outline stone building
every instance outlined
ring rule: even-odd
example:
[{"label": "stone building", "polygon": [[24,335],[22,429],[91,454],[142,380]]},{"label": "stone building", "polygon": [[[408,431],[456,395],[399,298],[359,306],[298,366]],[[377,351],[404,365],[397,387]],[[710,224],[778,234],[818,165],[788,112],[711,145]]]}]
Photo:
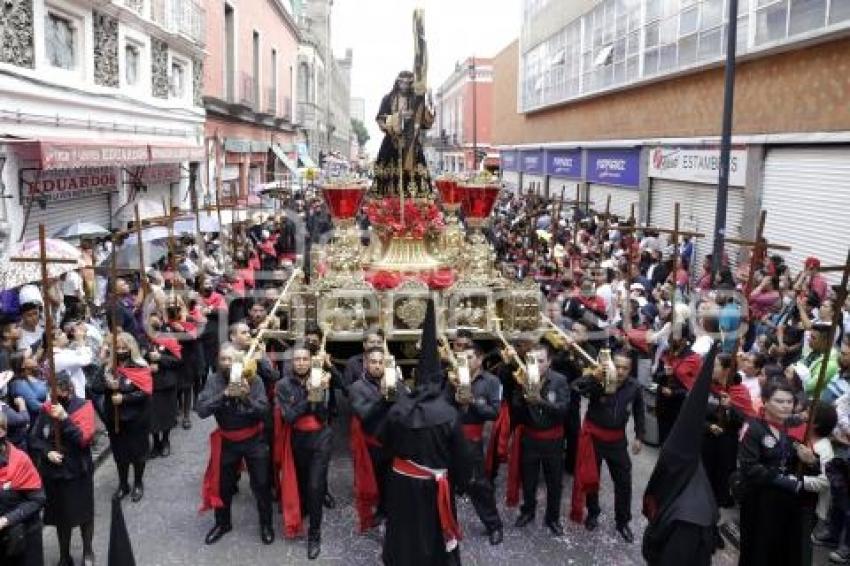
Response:
[{"label": "stone building", "polygon": [[144,200],[189,208],[188,192],[190,175],[204,159],[202,86],[204,73],[205,9],[195,0],[4,0],[0,20],[0,180],[6,198],[0,199],[0,217],[13,241],[36,238],[39,224],[44,224],[49,235],[66,225],[81,219],[116,229],[132,218],[133,204]]},{"label": "stone building", "polygon": [[[519,39],[495,57],[494,141],[500,148],[504,181],[517,189],[588,195],[597,208],[604,208],[610,195],[613,213],[628,215],[633,204],[641,218],[660,225],[672,224],[674,203],[680,203],[683,227],[707,234],[697,242],[697,264],[701,264],[713,241],[723,99],[728,3],[723,0],[680,1],[642,0],[524,0]],[[737,15],[737,72],[726,234],[752,238],[760,209],[767,211],[766,238],[794,246],[785,256],[796,271],[807,256],[818,256],[826,263],[844,263],[850,230],[839,211],[847,211],[850,197],[850,63],[850,3],[822,0],[740,0]]]}]

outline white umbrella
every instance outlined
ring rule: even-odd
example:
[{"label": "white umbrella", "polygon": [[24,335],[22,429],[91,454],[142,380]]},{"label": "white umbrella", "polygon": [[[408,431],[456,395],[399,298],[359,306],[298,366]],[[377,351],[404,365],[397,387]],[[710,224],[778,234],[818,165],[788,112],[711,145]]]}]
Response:
[{"label": "white umbrella", "polygon": [[110,234],[109,230],[95,223],[81,221],[77,221],[62,228],[53,234],[54,238],[70,239],[79,238],[106,236]]},{"label": "white umbrella", "polygon": [[[174,224],[174,233],[177,235],[193,235],[197,233],[198,229],[198,225],[194,216],[188,217],[184,217],[176,220]],[[217,215],[211,215],[201,214],[199,219],[200,229],[200,233],[213,233],[220,232],[220,228]]]},{"label": "white umbrella", "polygon": [[[8,257],[25,259],[29,261],[6,261],[0,265],[0,287],[8,289],[34,282],[41,281],[41,267],[39,261],[41,251],[39,240],[30,240],[13,246]],[[82,254],[80,249],[62,240],[47,238],[45,242],[48,277],[52,279],[81,267]],[[75,260],[76,264],[65,261],[56,264],[56,260]]]}]

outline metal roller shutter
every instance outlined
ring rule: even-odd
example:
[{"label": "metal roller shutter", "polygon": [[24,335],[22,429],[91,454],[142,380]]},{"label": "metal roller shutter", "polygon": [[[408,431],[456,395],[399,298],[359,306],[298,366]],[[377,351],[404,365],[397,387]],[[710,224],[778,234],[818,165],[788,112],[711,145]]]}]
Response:
[{"label": "metal roller shutter", "polygon": [[[680,203],[680,227],[685,230],[697,231],[705,234],[705,238],[698,238],[695,243],[695,265],[692,274],[698,274],[706,256],[713,248],[713,237],[715,218],[717,187],[713,185],[697,184],[659,179],[653,179],[650,194],[650,223],[663,227],[672,227],[676,202]],[[728,192],[727,211],[727,237],[741,238],[744,206],[744,190],[737,187],[730,187]],[[736,263],[738,248],[728,244],[726,250],[732,265]]]},{"label": "metal roller shutter", "polygon": [[[765,235],[768,240],[792,246],[792,251],[782,253],[792,270],[798,272],[807,256],[817,256],[824,265],[840,265],[844,263],[850,243],[850,225],[847,214],[850,209],[850,146],[835,147],[822,146],[814,147],[769,149],[765,163],[762,206],[767,212]],[[837,282],[837,274],[826,274]]]},{"label": "metal roller shutter", "polygon": [[517,192],[517,188],[519,183],[519,173],[515,171],[502,171],[502,180],[506,187],[515,193]]},{"label": "metal roller shutter", "polygon": [[631,205],[635,204],[635,215],[639,217],[639,198],[640,194],[639,190],[599,184],[589,184],[589,200],[593,203],[590,207],[599,212],[604,212],[606,207],[608,195],[611,195],[611,200],[610,213],[627,219],[631,213]]},{"label": "metal roller shutter", "polygon": [[533,175],[524,173],[522,177],[522,193],[525,194],[528,192],[530,187],[534,186],[536,194],[543,194],[543,187],[544,177],[539,175]]},{"label": "metal roller shutter", "polygon": [[[80,221],[91,222],[110,229],[110,218],[109,201],[107,195],[97,195],[70,200],[48,203],[45,209],[41,209],[36,203],[32,206],[24,234],[24,240],[37,239],[39,231],[39,224],[45,224],[47,237],[51,237],[55,232],[68,225]],[[20,234],[13,234],[16,239]]]}]

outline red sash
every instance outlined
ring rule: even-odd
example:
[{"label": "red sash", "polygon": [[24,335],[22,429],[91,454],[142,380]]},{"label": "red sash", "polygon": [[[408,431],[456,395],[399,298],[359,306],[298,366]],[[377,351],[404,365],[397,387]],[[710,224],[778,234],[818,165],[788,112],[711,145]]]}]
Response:
[{"label": "red sash", "polygon": [[731,405],[736,408],[747,418],[756,418],[758,414],[753,406],[752,399],[746,386],[739,384],[729,386],[725,388],[713,385],[711,389],[713,393],[718,395],[725,393],[729,396]]},{"label": "red sash", "polygon": [[575,470],[571,501],[570,519],[575,522],[582,523],[587,493],[597,493],[599,489],[599,469],[596,458],[594,440],[607,443],[612,443],[622,440],[625,436],[625,431],[621,429],[609,429],[601,427],[585,418],[578,441]]},{"label": "red sash", "polygon": [[175,338],[156,337],[150,338],[154,344],[162,347],[172,354],[175,357],[179,360],[182,359],[182,346]]},{"label": "red sash", "polygon": [[671,368],[676,379],[689,391],[692,389],[700,370],[702,363],[701,357],[695,353],[690,353],[684,357],[675,357],[668,354],[664,356],[664,362]]},{"label": "red sash", "polygon": [[255,426],[233,430],[223,430],[217,427],[210,435],[210,456],[203,480],[202,489],[202,503],[199,512],[203,512],[212,509],[220,508],[224,506],[220,496],[221,453],[223,440],[227,440],[231,442],[243,442],[256,436],[262,432],[264,423],[258,422]]},{"label": "red sash", "polygon": [[482,442],[483,438],[483,432],[484,426],[482,422],[478,424],[463,424],[462,427],[463,433],[466,439],[472,442]]},{"label": "red sash", "polygon": [[519,493],[522,480],[521,469],[522,447],[522,439],[526,434],[530,438],[537,440],[559,440],[563,438],[564,434],[564,426],[559,424],[548,429],[538,429],[530,428],[525,425],[518,425],[514,432],[508,460],[508,475],[506,493],[506,502],[509,507],[516,507],[519,503]]},{"label": "red sash", "polygon": [[20,491],[41,489],[42,485],[41,479],[36,469],[28,455],[11,444],[11,442],[6,441],[5,446],[7,458],[7,463],[4,467],[0,468],[0,490],[4,491],[9,490]]},{"label": "red sash", "polygon": [[324,425],[312,414],[304,415],[291,424],[283,421],[278,408],[275,418],[281,419],[281,435],[280,439],[281,447],[279,454],[280,464],[279,478],[281,508],[284,524],[284,534],[286,538],[293,538],[300,535],[302,530],[302,521],[300,497],[298,491],[298,485],[296,469],[291,440],[293,431],[306,432],[315,432],[321,430]]},{"label": "red sash", "polygon": [[127,379],[139,389],[148,395],[151,395],[153,391],[153,382],[152,373],[149,367],[118,367],[117,369],[119,374]]},{"label": "red sash", "polygon": [[[96,427],[95,420],[95,412],[92,402],[87,400],[79,407],[74,412],[68,413],[68,419],[80,430],[81,436],[80,447],[85,448],[90,445],[94,436]],[[42,408],[45,413],[49,414],[53,404],[48,400],[43,404]]]},{"label": "red sash", "polygon": [[493,424],[485,457],[485,470],[488,477],[492,478],[495,474],[499,463],[507,461],[510,436],[510,414],[508,402],[503,400],[497,417]]},{"label": "red sash", "polygon": [[206,306],[212,309],[221,310],[227,310],[227,305],[224,296],[214,291],[209,297],[202,297],[202,300],[205,305]]},{"label": "red sash", "polygon": [[353,460],[355,504],[359,522],[359,529],[362,534],[373,526],[374,516],[374,508],[378,505],[380,494],[370,455],[367,446],[380,446],[379,442],[374,438],[365,434],[360,419],[352,414],[350,430],[350,447]]},{"label": "red sash", "polygon": [[462,538],[461,530],[452,510],[451,499],[451,488],[448,476],[446,471],[435,471],[408,460],[395,457],[393,461],[393,470],[399,474],[423,480],[432,479],[437,482],[436,500],[441,528],[445,542],[447,551],[451,552]]}]

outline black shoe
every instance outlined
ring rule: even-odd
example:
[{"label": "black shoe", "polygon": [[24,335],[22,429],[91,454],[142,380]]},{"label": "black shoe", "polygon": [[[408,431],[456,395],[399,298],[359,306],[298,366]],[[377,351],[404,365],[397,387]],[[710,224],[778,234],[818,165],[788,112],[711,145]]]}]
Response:
[{"label": "black shoe", "polygon": [[497,528],[489,531],[488,535],[490,544],[494,546],[503,543],[503,532],[502,528]]},{"label": "black shoe", "polygon": [[275,535],[274,530],[271,525],[262,525],[260,530],[261,532],[261,539],[264,545],[268,545],[272,544],[275,539]]},{"label": "black shoe", "polygon": [[72,558],[68,557],[67,559],[60,559],[58,563],[57,562],[57,566],[74,566],[74,562]]},{"label": "black shoe", "polygon": [[515,527],[520,528],[524,527],[530,523],[534,520],[534,515],[530,514],[521,514],[517,519],[515,523]]},{"label": "black shoe", "polygon": [[170,456],[171,452],[170,445],[168,442],[163,444],[160,451],[160,455],[162,458],[166,458]]},{"label": "black shoe", "polygon": [[819,532],[813,532],[811,535],[811,540],[814,546],[819,546],[829,548],[838,548],[839,544],[839,541],[830,537],[828,530],[822,530]]},{"label": "black shoe", "polygon": [[595,531],[598,526],[598,515],[588,515],[584,523],[586,530],[591,531]]},{"label": "black shoe", "polygon": [[182,421],[182,427],[184,430],[188,430],[192,428],[192,426],[191,419],[188,417],[184,417]]},{"label": "black shoe", "polygon": [[336,499],[332,496],[330,492],[326,492],[323,499],[323,506],[327,509],[334,509],[336,506]]},{"label": "black shoe", "polygon": [[205,544],[210,545],[214,544],[220,540],[223,536],[232,530],[232,525],[220,525],[216,524],[208,533],[205,538]]},{"label": "black shoe", "polygon": [[136,484],[133,488],[131,496],[131,501],[134,503],[138,503],[143,498],[144,494],[144,488],[142,484]]},{"label": "black shoe", "polygon": [[624,540],[626,542],[630,544],[634,542],[634,536],[628,524],[618,525],[616,530]]},{"label": "black shoe", "polygon": [[115,491],[113,495],[113,499],[118,500],[123,500],[126,496],[130,494],[130,490],[129,486],[119,486],[119,488]]},{"label": "black shoe", "polygon": [[309,539],[308,542],[307,552],[307,556],[309,560],[313,560],[317,559],[321,551],[321,545],[319,539]]},{"label": "black shoe", "polygon": [[564,531],[562,525],[557,521],[546,521],[546,526],[555,537],[560,537],[564,536]]},{"label": "black shoe", "polygon": [[155,459],[161,456],[161,451],[159,447],[155,446],[150,451],[148,457],[148,459]]}]

